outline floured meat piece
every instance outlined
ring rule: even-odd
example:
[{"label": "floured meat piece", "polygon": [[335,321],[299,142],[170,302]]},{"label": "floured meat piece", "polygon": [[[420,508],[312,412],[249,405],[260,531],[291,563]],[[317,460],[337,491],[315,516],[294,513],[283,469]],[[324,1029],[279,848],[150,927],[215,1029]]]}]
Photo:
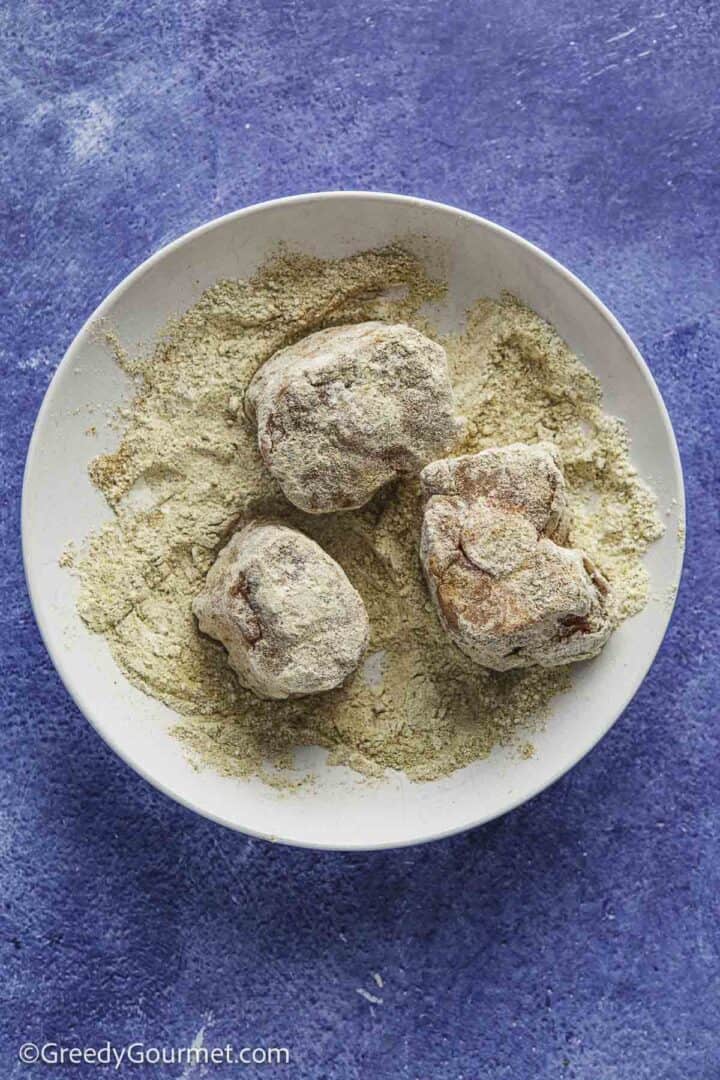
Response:
[{"label": "floured meat piece", "polygon": [[364,603],[341,568],[317,543],[294,529],[272,523],[254,522],[237,532],[219,554],[207,577],[205,587],[192,604],[201,630],[220,641],[228,651],[229,662],[242,684],[260,697],[281,699],[326,691],[342,684],[357,667],[368,643],[369,623]]},{"label": "floured meat piece", "polygon": [[420,478],[426,502],[421,537],[421,562],[441,622],[451,639],[464,653],[482,665],[497,670],[536,665],[551,667],[596,656],[613,630],[607,610],[608,583],[582,551],[562,546],[568,536],[570,521],[559,454],[552,444],[516,444],[458,458],[437,461],[425,467]]},{"label": "floured meat piece", "polygon": [[455,405],[444,348],[407,325],[367,322],[319,331],[276,353],[258,370],[246,393],[245,406],[248,416],[257,421],[259,449],[265,463],[290,501],[307,512],[318,513],[351,509],[364,505],[381,486],[398,474],[417,472],[429,461],[451,449],[463,425],[455,416]]}]

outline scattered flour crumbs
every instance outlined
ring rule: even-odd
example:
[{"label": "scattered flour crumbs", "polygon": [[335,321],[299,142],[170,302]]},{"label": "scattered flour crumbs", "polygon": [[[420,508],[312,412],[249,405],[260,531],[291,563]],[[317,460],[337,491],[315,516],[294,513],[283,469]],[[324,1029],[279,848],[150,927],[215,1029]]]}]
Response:
[{"label": "scattered flour crumbs", "polygon": [[[416,479],[391,484],[360,511],[316,517],[290,507],[260,460],[253,430],[242,414],[243,393],[257,368],[278,349],[321,327],[374,319],[409,322],[446,346],[460,410],[470,424],[459,454],[513,441],[553,440],[562,451],[575,520],[571,543],[586,549],[615,587],[617,622],[640,610],[648,597],[642,554],[662,532],[654,497],[631,467],[623,424],[602,412],[600,386],[549,325],[510,296],[475,303],[463,333],[442,338],[420,313],[423,304],[441,298],[445,287],[429,279],[419,261],[398,246],[332,261],[281,253],[250,281],[220,281],[167,327],[161,339],[141,356],[127,356],[110,333],[106,337],[123,369],[137,380],[137,397],[121,415],[124,431],[119,449],[92,462],[91,477],[116,514],[74,561],[81,579],[79,613],[92,630],[105,636],[119,666],[136,686],[178,711],[177,733],[196,763],[230,774],[257,774],[281,786],[292,782],[293,749],[306,744],[328,748],[331,759],[372,777],[392,767],[419,781],[440,777],[488,753],[495,744],[512,744],[527,757],[529,734],[541,724],[551,697],[569,686],[568,669],[489,672],[474,665],[447,640],[430,605],[419,567],[418,544],[421,510]],[[365,663],[347,686],[316,697],[290,701],[261,701],[239,686],[220,645],[199,634],[190,606],[219,550],[239,523],[260,514],[281,518],[312,536],[341,564],[366,602],[373,631]]]}]

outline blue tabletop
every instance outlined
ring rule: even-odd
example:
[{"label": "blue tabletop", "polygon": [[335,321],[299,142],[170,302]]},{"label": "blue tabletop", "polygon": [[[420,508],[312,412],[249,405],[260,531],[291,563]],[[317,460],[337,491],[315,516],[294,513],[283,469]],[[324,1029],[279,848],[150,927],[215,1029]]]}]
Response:
[{"label": "blue tabletop", "polygon": [[[97,1064],[23,1066],[16,1057],[20,1043],[99,1046],[288,1048],[291,1063],[276,1070],[298,1077],[715,1080],[720,1074],[720,863],[717,564],[718,244],[718,6],[693,0],[518,0],[514,5],[480,0],[188,0],[178,5],[159,0],[13,0],[4,7],[2,43],[2,321],[2,548],[0,846],[1,1077],[109,1075]],[[272,196],[330,188],[366,188],[417,194],[475,210],[541,245],[583,278],[615,312],[642,349],[668,405],[680,443],[689,498],[688,557],[673,623],[650,676],[611,734],[572,773],[529,804],[486,827],[427,847],[362,855],[302,852],[247,839],[198,818],[150,788],[108,750],[70,701],[43,648],[26,596],[19,545],[19,499],[25,450],[43,393],[73,334],[114,284],[160,245],[213,216]],[[177,1078],[232,1074],[231,1066],[149,1062],[117,1073]],[[274,1067],[249,1065],[243,1075],[272,1075]]]}]

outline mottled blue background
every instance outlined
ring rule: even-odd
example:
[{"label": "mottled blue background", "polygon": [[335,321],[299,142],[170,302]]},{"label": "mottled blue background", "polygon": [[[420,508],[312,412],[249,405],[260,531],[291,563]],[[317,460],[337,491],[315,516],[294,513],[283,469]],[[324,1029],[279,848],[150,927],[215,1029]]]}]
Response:
[{"label": "mottled blue background", "polygon": [[[717,506],[718,198],[718,5],[694,0],[596,3],[592,0],[323,2],[108,0],[13,0],[2,13],[2,321],[2,621],[0,856],[1,1077],[105,1075],[93,1067],[25,1069],[14,1058],[23,1039],[185,1045],[203,1031],[204,1045],[271,1043],[291,1048],[294,1076],[622,1080],[715,1080],[720,1074],[718,724]],[[474,210],[536,241],[580,275],[614,310],[642,348],[667,401],[680,442],[689,493],[689,551],[679,605],[653,672],[611,735],[570,775],[530,804],[485,828],[429,847],[364,855],[306,853],[251,841],[199,819],[151,789],[113,756],[70,702],[43,648],[24,591],[18,536],[21,472],[33,421],[49,379],[76,330],[113,285],[161,244],[215,215],[270,197],[325,188],[372,188],[419,194]],[[229,1074],[174,1066],[142,1074],[173,1077]],[[374,1006],[358,987],[384,998]]]}]

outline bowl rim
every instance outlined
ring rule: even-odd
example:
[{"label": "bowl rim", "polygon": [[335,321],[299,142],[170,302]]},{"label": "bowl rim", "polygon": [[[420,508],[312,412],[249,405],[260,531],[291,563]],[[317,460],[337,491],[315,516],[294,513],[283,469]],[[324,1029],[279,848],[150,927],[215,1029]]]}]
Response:
[{"label": "bowl rim", "polygon": [[28,487],[39,450],[41,429],[52,409],[61,371],[66,366],[89,329],[145,273],[169,254],[200,236],[233,221],[283,205],[335,200],[358,200],[401,203],[443,212],[480,225],[513,244],[533,253],[560,275],[589,301],[619,337],[643,376],[660,415],[670,445],[679,519],[685,521],[686,503],[682,464],[673,427],[661,393],[643,356],[619,321],[592,290],[579,278],[544,250],[513,231],[479,215],[439,201],[391,192],[353,189],[310,192],[266,200],[219,216],[203,223],[163,245],[123,278],[107,295],[89,316],[74,337],[56,368],[45,392],[34,423],[23,473],[21,504],[21,539],[24,571],[32,609],[43,643],[66,690],[82,714],[115,754],[155,789],[200,816],[247,836],[299,848],[333,851],[364,851],[393,849],[428,843],[462,833],[488,823],[521,806],[552,786],[582,760],[605,736],[623,714],[646,678],[666,635],[675,606],[684,567],[685,537],[679,538],[678,553],[677,587],[672,603],[665,608],[665,622],[659,642],[641,673],[629,686],[624,704],[600,729],[596,729],[582,751],[555,771],[550,778],[507,800],[500,809],[441,831],[398,841],[343,843],[286,839],[248,827],[208,810],[194,799],[179,794],[157,778],[138,760],[120,748],[111,734],[106,731],[80,686],[74,685],[65,667],[62,654],[52,646],[49,630],[29,555]]}]

